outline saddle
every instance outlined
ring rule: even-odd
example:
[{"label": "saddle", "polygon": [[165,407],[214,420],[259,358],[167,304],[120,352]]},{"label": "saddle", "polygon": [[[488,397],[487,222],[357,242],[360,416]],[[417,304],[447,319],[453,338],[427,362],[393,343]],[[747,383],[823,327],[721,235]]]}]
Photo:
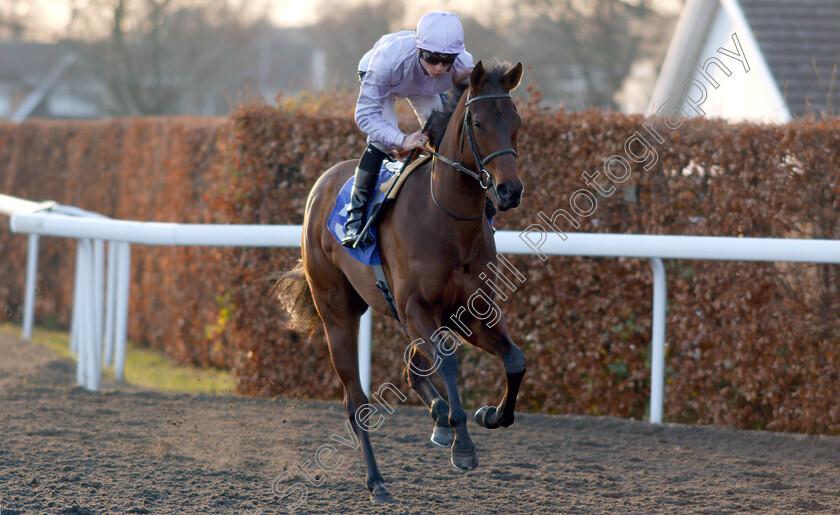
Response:
[{"label": "saddle", "polygon": [[[370,202],[368,216],[374,218],[368,232],[373,238],[373,243],[355,248],[345,248],[351,257],[364,264],[372,267],[376,284],[382,293],[389,307],[399,321],[395,303],[385,276],[378,250],[376,217],[382,212],[381,205],[396,198],[408,175],[431,159],[431,155],[426,154],[409,163],[400,174],[403,165],[402,161],[385,162],[380,172],[378,188]],[[341,189],[336,199],[336,204],[327,221],[328,229],[340,242],[344,235],[343,229],[348,213],[350,193],[352,189],[352,176]]]},{"label": "saddle", "polygon": [[409,174],[433,158],[430,154],[423,154],[412,162],[408,164],[402,174],[396,175],[402,165],[399,161],[389,163],[385,165],[386,170],[392,171],[395,174],[381,185],[379,189],[383,194],[387,194],[387,200],[394,200],[396,197]]},{"label": "saddle", "polygon": [[[378,185],[378,191],[375,191],[369,206],[369,216],[375,217],[370,229],[370,234],[374,239],[374,243],[356,248],[348,248],[347,250],[353,258],[366,265],[377,265],[381,263],[376,242],[377,230],[376,218],[382,211],[378,206],[384,202],[394,200],[401,189],[406,177],[424,163],[428,162],[431,156],[425,155],[408,164],[402,174],[396,175],[403,166],[401,161],[385,162],[381,170]],[[340,241],[344,235],[344,224],[347,218],[353,179],[351,176],[341,189],[336,199],[335,205],[327,221],[329,231]]]}]

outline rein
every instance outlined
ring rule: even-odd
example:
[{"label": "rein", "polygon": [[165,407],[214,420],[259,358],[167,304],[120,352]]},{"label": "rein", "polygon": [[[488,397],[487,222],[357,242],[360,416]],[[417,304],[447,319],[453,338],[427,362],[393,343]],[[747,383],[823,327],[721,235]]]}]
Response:
[{"label": "rein", "polygon": [[[471,103],[479,100],[501,98],[511,98],[511,94],[497,94],[481,95],[471,99],[468,91],[465,106],[465,112],[463,124],[475,161],[479,166],[479,173],[433,150],[427,148],[425,150],[454,169],[467,175],[477,180],[481,188],[485,190],[492,188],[494,195],[499,198],[491,176],[484,167],[493,159],[501,155],[512,154],[514,158],[518,157],[517,152],[512,148],[503,148],[492,153],[482,159],[477,147],[473,131],[472,118],[469,107]],[[433,186],[433,173],[430,173],[430,190],[433,201],[438,208],[447,215],[459,221],[473,221],[482,217],[483,211],[477,216],[466,218],[455,215],[442,207],[435,197]]]}]

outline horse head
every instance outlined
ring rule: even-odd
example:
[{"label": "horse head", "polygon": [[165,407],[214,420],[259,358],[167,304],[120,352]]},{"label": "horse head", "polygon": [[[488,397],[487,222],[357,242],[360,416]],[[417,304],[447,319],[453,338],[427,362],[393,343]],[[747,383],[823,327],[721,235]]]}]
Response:
[{"label": "horse head", "polygon": [[463,131],[470,146],[464,149],[466,165],[472,167],[483,175],[489,175],[495,185],[497,208],[502,211],[517,207],[520,203],[523,187],[516,165],[517,134],[522,122],[509,93],[519,85],[523,70],[522,64],[518,63],[514,66],[493,68],[488,72],[480,60],[472,70],[466,95]]}]

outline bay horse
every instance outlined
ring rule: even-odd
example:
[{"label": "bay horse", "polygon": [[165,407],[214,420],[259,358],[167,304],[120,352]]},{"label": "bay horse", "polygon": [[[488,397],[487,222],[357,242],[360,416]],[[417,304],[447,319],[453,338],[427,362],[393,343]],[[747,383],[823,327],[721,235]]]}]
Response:
[{"label": "bay horse", "polygon": [[[375,283],[371,268],[355,260],[327,229],[327,221],[341,187],[353,174],[357,161],[345,161],[330,168],[317,180],[308,197],[303,224],[301,260],[295,268],[282,274],[275,285],[280,303],[290,314],[292,328],[313,330],[320,318],[325,330],[332,362],[344,389],[344,401],[349,422],[360,443],[367,469],[366,484],[375,503],[392,500],[375,460],[361,408],[369,402],[360,382],[357,343],[360,317],[368,307],[396,319],[412,342],[406,352],[405,379],[429,409],[435,424],[431,438],[434,443],[451,448],[451,464],[466,471],[479,465],[475,448],[467,429],[467,419],[456,384],[458,364],[454,351],[460,338],[502,359],[506,374],[506,391],[498,407],[483,407],[474,414],[477,424],[492,429],[512,425],[517,394],[525,371],[525,355],[511,340],[503,314],[489,323],[465,308],[469,299],[486,284],[497,261],[493,230],[484,215],[487,188],[494,190],[497,209],[504,211],[519,206],[523,187],[516,166],[517,131],[522,123],[510,93],[521,81],[522,65],[494,64],[486,68],[478,61],[466,82],[453,86],[443,111],[450,117],[439,125],[445,128],[435,159],[409,174],[396,201],[384,213],[377,226],[380,255],[396,307],[394,314]],[[443,399],[427,376],[436,369],[444,383],[449,402]]]}]

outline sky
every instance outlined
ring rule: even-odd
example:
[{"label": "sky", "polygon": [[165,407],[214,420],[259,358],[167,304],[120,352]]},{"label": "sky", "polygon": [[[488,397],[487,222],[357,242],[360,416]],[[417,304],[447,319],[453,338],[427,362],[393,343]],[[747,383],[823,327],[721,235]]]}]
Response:
[{"label": "sky", "polygon": [[[290,0],[265,0],[270,4],[269,11],[269,16],[272,22],[281,26],[299,26],[311,24],[317,21],[320,3],[316,1]],[[480,13],[480,7],[494,0],[463,0],[457,1],[443,0],[428,2],[407,2],[406,11],[406,18],[413,20],[418,19],[426,12],[437,9],[441,9]],[[70,14],[70,0],[28,0],[33,11],[43,13],[43,23],[53,29],[59,29],[66,24]],[[341,5],[363,4],[371,0],[344,0]]]},{"label": "sky", "polygon": [[299,1],[297,2],[282,2],[273,9],[271,15],[272,20],[275,24],[283,26],[294,26],[307,25],[315,22],[317,18],[316,2],[305,2]]},{"label": "sky", "polygon": [[[406,29],[410,28],[427,12],[438,9],[469,13],[477,18],[481,22],[493,22],[492,18],[496,16],[494,9],[488,9],[489,6],[510,3],[517,0],[438,0],[423,2],[406,2],[406,13],[404,23]],[[318,2],[311,1],[305,2],[300,0],[294,1],[274,0],[274,7],[272,11],[272,20],[275,24],[285,26],[298,26],[314,23],[318,16]],[[683,0],[656,0],[655,4],[663,11],[671,13],[677,13],[681,7]],[[363,4],[366,0],[347,0],[342,4]]]},{"label": "sky", "polygon": [[[267,0],[270,4],[270,18],[275,24],[283,26],[297,26],[313,23],[317,18],[317,2],[298,0]],[[71,0],[29,0],[29,4],[34,12],[42,13],[42,22],[48,29],[59,30],[68,23],[70,15],[70,6]],[[352,3],[359,0],[347,0]]]},{"label": "sky", "polygon": [[[297,0],[264,0],[270,3],[270,15],[271,21],[278,25],[285,26],[296,26],[309,24],[317,20],[317,2]],[[61,32],[62,28],[66,26],[70,17],[70,5],[73,0],[24,0],[26,10],[37,13],[36,19],[39,27],[49,32]],[[351,3],[359,0],[346,0]],[[18,4],[22,0],[16,0]]]},{"label": "sky", "polygon": [[[493,19],[484,19],[494,15],[494,9],[488,9],[488,5],[503,5],[511,0],[437,0],[422,2],[406,2],[406,11],[402,29],[410,29],[424,13],[437,9],[442,9],[460,12],[468,12],[477,18],[479,22],[492,23]],[[281,26],[300,26],[314,23],[318,17],[319,2],[299,0],[264,0],[270,3],[269,15],[272,22]],[[67,23],[70,13],[70,0],[24,0],[36,12],[41,13],[41,24],[52,33],[59,32]],[[677,12],[683,0],[656,0],[663,11]],[[343,0],[342,5],[367,3],[371,0]]]}]

